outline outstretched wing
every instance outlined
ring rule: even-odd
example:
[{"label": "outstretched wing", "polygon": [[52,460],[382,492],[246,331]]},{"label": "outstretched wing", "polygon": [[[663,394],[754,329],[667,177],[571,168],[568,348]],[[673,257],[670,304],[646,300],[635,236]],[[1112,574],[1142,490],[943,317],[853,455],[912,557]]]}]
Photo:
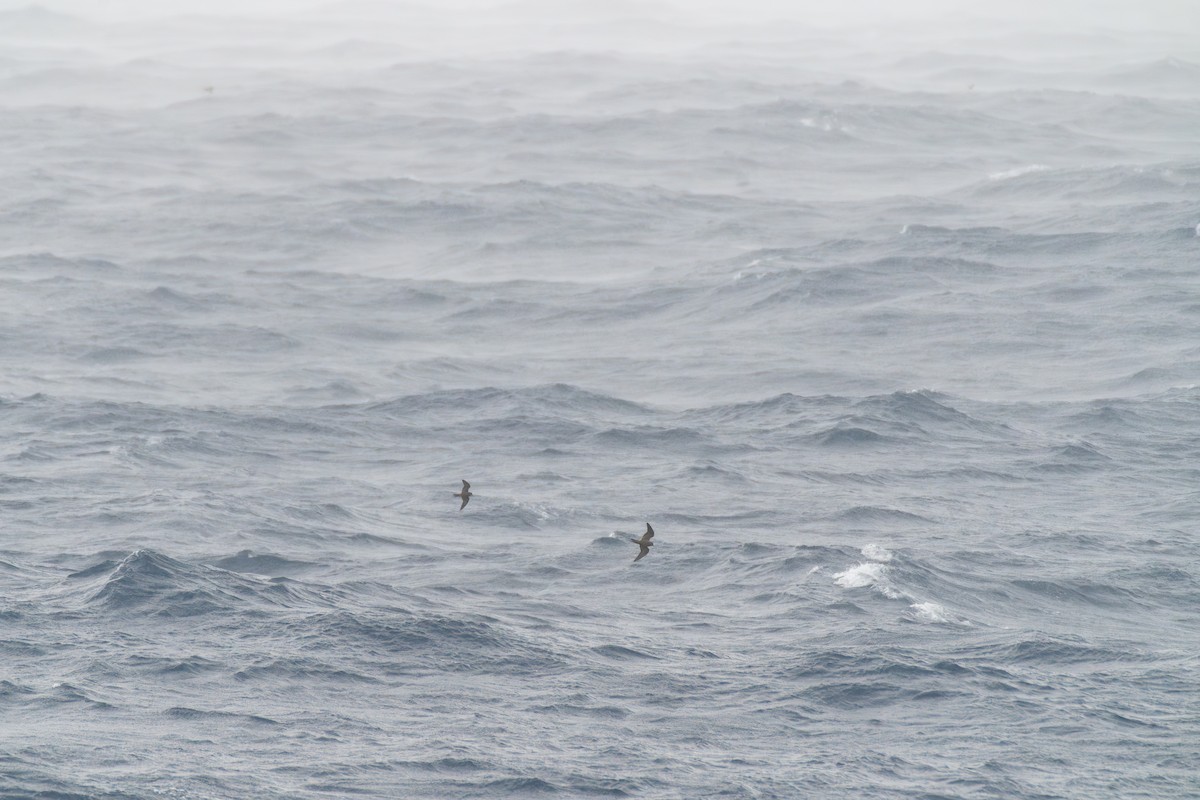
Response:
[{"label": "outstretched wing", "polygon": [[647,529],[638,544],[643,544],[649,542],[653,538],[655,534],[652,528],[648,522],[646,526]]},{"label": "outstretched wing", "polygon": [[463,487],[463,491],[465,492],[470,490],[470,485],[466,480],[462,480]]},{"label": "outstretched wing", "polygon": [[465,493],[462,496],[462,502],[460,506],[460,512],[468,503],[471,496]]},{"label": "outstretched wing", "polygon": [[639,554],[635,557],[634,562],[635,563],[642,558],[646,556],[649,552],[649,547],[644,544],[641,544],[641,548]]}]

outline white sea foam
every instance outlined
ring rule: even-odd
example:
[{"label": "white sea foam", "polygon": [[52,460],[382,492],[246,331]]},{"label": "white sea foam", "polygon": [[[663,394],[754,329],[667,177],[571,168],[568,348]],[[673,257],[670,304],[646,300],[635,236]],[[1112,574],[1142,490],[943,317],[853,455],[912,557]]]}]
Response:
[{"label": "white sea foam", "polygon": [[890,599],[903,599],[906,595],[892,584],[888,576],[888,569],[885,565],[874,562],[870,562],[857,565],[833,576],[835,583],[845,589],[873,588],[881,594]]},{"label": "white sea foam", "polygon": [[877,544],[869,543],[863,547],[861,551],[863,556],[873,561],[885,563],[890,562],[893,557],[892,552]]},{"label": "white sea foam", "polygon": [[861,588],[873,585],[883,579],[885,569],[882,565],[871,563],[864,563],[835,574],[833,576],[836,583],[843,588]]},{"label": "white sea foam", "polygon": [[971,625],[970,621],[951,613],[941,604],[930,601],[913,603],[910,607],[909,618],[917,622],[932,624],[940,624]]},{"label": "white sea foam", "polygon": [[988,179],[992,181],[1000,181],[1007,180],[1034,173],[1046,171],[1050,168],[1041,164],[1030,165],[992,173],[988,174]]}]

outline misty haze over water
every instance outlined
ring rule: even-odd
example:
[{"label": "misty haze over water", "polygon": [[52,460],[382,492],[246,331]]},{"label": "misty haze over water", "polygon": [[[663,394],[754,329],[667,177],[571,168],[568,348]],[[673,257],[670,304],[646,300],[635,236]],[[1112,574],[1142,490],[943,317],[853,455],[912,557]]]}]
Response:
[{"label": "misty haze over water", "polygon": [[[755,798],[1174,798],[1200,795],[1200,545],[1196,533],[1200,440],[1200,6],[1173,2],[836,4],[350,2],[0,4],[0,596],[0,797],[121,798],[534,797]],[[631,542],[650,522],[657,534],[645,558]]]}]

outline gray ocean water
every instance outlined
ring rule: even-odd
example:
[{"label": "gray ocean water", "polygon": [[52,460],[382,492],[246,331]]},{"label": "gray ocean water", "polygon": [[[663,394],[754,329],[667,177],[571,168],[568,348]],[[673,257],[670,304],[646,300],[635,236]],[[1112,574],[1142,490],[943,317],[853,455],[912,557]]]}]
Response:
[{"label": "gray ocean water", "polygon": [[[1200,40],[1192,32],[1083,29],[1070,34],[1007,26],[851,30],[689,25],[655,17],[567,22],[440,21],[414,7],[384,23],[348,3],[282,19],[240,17],[98,22],[37,7],[0,13],[0,797],[9,798],[1200,798]],[[650,522],[658,534],[646,559],[627,540]],[[476,493],[459,511],[461,479]]]}]

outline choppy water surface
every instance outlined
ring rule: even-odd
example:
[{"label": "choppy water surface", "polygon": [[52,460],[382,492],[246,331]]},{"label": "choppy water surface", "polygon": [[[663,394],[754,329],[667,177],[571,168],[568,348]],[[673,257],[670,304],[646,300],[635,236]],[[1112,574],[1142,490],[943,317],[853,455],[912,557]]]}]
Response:
[{"label": "choppy water surface", "polygon": [[[1096,798],[1200,796],[1200,546],[1196,533],[1200,447],[1200,49],[1184,34],[1079,33],[1056,42],[1002,29],[938,40],[914,27],[887,40],[830,31],[655,28],[656,51],[622,28],[627,48],[596,46],[593,27],[561,28],[540,47],[424,48],[420,27],[362,28],[344,13],[283,22],[94,23],[36,10],[7,12],[0,35],[0,344],[0,793],[9,798],[638,797]],[[627,540],[650,520],[659,535],[645,560]],[[465,477],[477,494],[461,514],[453,494]]]}]

